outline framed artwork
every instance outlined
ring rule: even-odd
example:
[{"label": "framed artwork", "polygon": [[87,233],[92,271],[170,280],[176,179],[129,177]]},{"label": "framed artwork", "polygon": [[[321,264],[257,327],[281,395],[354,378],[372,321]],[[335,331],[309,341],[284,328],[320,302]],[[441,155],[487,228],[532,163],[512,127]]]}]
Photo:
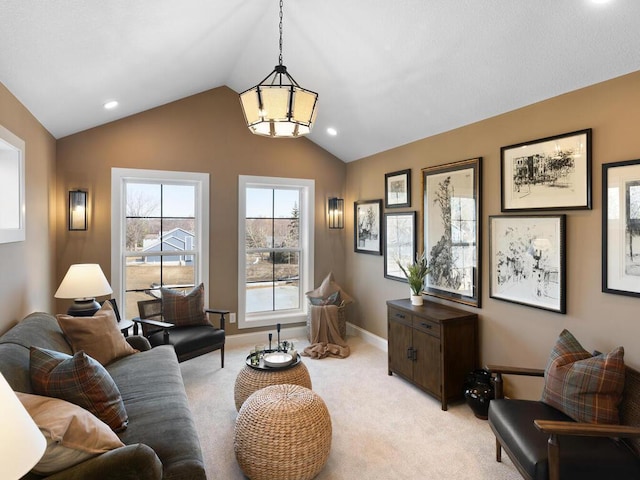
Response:
[{"label": "framed artwork", "polygon": [[424,249],[427,256],[430,272],[426,280],[424,293],[476,307],[480,307],[481,225],[481,157],[423,169]]},{"label": "framed artwork", "polygon": [[602,165],[603,189],[602,250],[602,292],[640,297],[640,160],[631,160]]},{"label": "framed artwork", "polygon": [[411,201],[411,169],[399,171],[385,174],[385,208],[410,207]]},{"label": "framed artwork", "polygon": [[404,266],[408,265],[414,262],[416,257],[416,211],[411,212],[393,213],[386,213],[384,217],[385,232],[384,233],[384,277],[395,280],[401,281],[406,283],[407,279],[398,265],[398,261]]},{"label": "framed artwork", "polygon": [[504,147],[501,148],[501,212],[523,210],[547,210],[592,209],[591,192],[591,128],[574,132]]},{"label": "framed artwork", "polygon": [[566,215],[539,215],[535,216],[489,216],[490,290],[490,297],[515,303],[560,313],[566,313],[566,302],[565,233]]},{"label": "framed artwork", "polygon": [[372,200],[368,201],[358,201],[354,202],[354,248],[355,252],[377,255],[382,255],[382,238],[381,222],[382,200]]}]

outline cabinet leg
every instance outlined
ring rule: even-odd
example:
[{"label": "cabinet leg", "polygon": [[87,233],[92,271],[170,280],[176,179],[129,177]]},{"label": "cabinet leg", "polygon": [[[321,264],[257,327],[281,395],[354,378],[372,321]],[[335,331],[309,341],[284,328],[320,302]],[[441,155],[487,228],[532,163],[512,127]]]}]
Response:
[{"label": "cabinet leg", "polygon": [[393,372],[390,370],[388,370],[388,375],[391,376],[393,375]]}]

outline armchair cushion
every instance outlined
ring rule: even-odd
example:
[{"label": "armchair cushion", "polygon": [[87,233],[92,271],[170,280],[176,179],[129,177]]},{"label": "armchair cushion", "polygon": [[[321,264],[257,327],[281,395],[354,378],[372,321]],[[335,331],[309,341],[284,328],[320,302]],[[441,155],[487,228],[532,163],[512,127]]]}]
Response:
[{"label": "armchair cushion", "polygon": [[171,323],[177,326],[204,325],[209,324],[204,311],[204,285],[200,284],[190,292],[186,294],[182,292],[165,288],[161,288],[162,310],[164,321]]},{"label": "armchair cushion", "polygon": [[619,347],[606,354],[593,356],[585,350],[569,331],[563,329],[553,349],[545,369],[545,382],[541,401],[556,408],[578,422],[616,424],[620,423],[618,408],[621,401],[625,378],[624,351],[623,347]]},{"label": "armchair cushion", "polygon": [[33,389],[36,394],[59,398],[75,404],[89,411],[112,428],[116,432],[125,429],[129,421],[119,389],[105,368],[96,361],[81,351],[72,356],[62,353],[36,347],[30,347],[30,372]]},{"label": "armchair cushion", "polygon": [[72,347],[75,354],[82,350],[91,357],[100,362],[103,366],[120,357],[132,354],[137,352],[125,339],[118,327],[115,313],[110,302],[105,301],[100,310],[92,317],[76,317],[60,314],[56,316],[58,323]]},{"label": "armchair cushion", "polygon": [[[224,345],[225,339],[225,331],[214,327],[209,324],[200,326],[175,327],[170,329],[169,343],[174,346],[175,351],[178,358],[183,359],[191,358],[193,354],[208,350],[215,346],[219,348]],[[153,333],[149,336],[149,340],[152,345],[160,345],[164,343],[164,331],[158,331]]]},{"label": "armchair cushion", "polygon": [[[490,401],[489,419],[490,426],[511,458],[525,471],[529,478],[536,480],[549,480],[548,449],[548,435],[535,428],[533,421],[537,419],[564,421],[572,421],[569,417],[556,409],[541,402],[529,400],[507,399],[499,399]],[[591,479],[614,478],[618,479],[639,478],[640,466],[634,455],[626,444],[603,437],[591,437],[563,436],[560,440],[561,447],[560,478],[579,478],[583,480]]]}]

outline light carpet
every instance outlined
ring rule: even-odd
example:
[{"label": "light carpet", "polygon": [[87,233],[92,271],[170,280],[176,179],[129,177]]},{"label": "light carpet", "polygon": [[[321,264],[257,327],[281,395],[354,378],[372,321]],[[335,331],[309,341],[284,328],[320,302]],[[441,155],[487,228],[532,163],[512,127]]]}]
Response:
[{"label": "light carpet", "polygon": [[[505,454],[502,463],[495,462],[495,439],[486,421],[477,419],[463,401],[449,405],[448,411],[441,411],[440,402],[399,377],[387,375],[387,354],[358,337],[348,337],[351,354],[347,359],[329,358],[318,360],[302,357],[310,373],[314,391],[323,398],[331,415],[333,433],[331,451],[327,464],[316,478],[322,480],[379,479],[417,479],[514,480],[522,478]],[[219,352],[214,352],[182,363],[181,368],[186,390],[199,434],[208,480],[241,480],[245,478],[236,461],[233,446],[234,425],[237,414],[234,403],[234,383],[252,345],[225,349],[225,369],[220,368]],[[300,352],[309,342],[294,340]]]}]

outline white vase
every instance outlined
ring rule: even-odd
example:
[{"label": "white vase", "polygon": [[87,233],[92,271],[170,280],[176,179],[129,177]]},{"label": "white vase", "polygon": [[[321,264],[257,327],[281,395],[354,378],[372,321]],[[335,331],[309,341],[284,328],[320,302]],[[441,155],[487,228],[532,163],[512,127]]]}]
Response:
[{"label": "white vase", "polygon": [[423,305],[423,299],[422,295],[415,295],[411,294],[411,304],[414,305]]}]

